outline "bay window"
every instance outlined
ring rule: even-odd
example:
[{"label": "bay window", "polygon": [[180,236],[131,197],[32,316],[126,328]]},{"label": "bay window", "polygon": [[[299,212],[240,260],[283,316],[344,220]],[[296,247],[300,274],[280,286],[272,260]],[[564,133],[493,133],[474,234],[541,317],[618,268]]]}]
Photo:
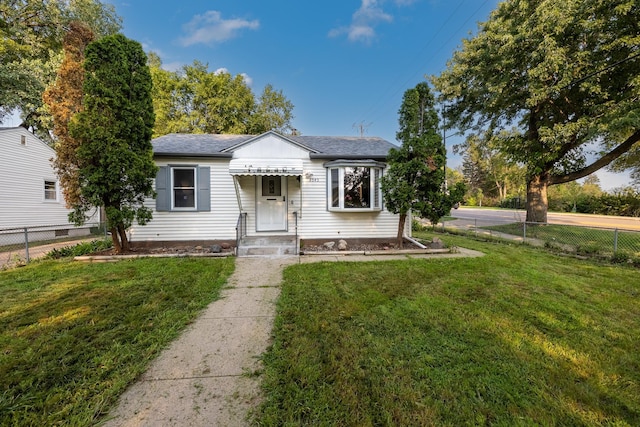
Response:
[{"label": "bay window", "polygon": [[332,211],[374,211],[382,209],[380,183],[384,164],[372,161],[334,161],[324,164],[328,171],[328,208]]}]

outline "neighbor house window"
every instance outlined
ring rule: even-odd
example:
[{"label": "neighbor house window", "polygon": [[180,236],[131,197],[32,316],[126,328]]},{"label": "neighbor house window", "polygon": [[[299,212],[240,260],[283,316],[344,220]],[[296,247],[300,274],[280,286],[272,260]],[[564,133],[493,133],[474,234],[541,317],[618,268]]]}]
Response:
[{"label": "neighbor house window", "polygon": [[338,211],[369,211],[382,209],[381,201],[380,178],[382,174],[383,164],[372,161],[336,161],[325,164],[329,172],[328,189],[329,210]]},{"label": "neighbor house window", "polygon": [[196,167],[177,167],[172,169],[172,207],[175,209],[195,209],[196,205]]},{"label": "neighbor house window", "polygon": [[57,186],[56,181],[45,180],[44,183],[44,199],[47,201],[57,201]]}]

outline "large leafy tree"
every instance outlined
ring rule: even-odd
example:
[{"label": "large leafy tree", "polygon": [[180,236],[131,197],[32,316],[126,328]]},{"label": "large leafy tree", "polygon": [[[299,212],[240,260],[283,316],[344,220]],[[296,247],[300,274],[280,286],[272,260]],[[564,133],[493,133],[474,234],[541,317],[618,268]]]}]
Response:
[{"label": "large leafy tree", "polygon": [[183,66],[179,71],[174,72],[163,69],[160,59],[156,54],[150,54],[151,73],[153,80],[153,100],[156,113],[156,124],[154,130],[154,137],[170,133],[254,134],[272,130],[287,133],[292,129],[291,125],[293,104],[279,91],[275,90],[271,85],[267,85],[257,101],[251,89],[242,75],[232,75],[225,70],[208,71],[208,65],[195,61],[190,65]]},{"label": "large leafy tree", "polygon": [[276,131],[282,134],[290,134],[294,131],[291,125],[293,105],[285,96],[281,90],[276,90],[269,84],[267,84],[259,98],[250,119],[249,133],[254,134],[258,134],[272,130]]},{"label": "large leafy tree", "polygon": [[51,119],[42,101],[42,94],[55,78],[57,69],[62,59],[63,39],[72,21],[81,21],[91,28],[97,36],[116,33],[121,27],[121,19],[116,15],[114,7],[99,0],[53,0],[49,1],[37,0],[2,0],[0,7],[0,123],[5,115],[19,112],[22,120],[22,125],[33,129],[37,135],[46,140],[50,140]]},{"label": "large leafy tree", "polygon": [[83,109],[72,118],[70,125],[70,135],[81,142],[77,150],[81,196],[73,207],[72,219],[77,223],[83,223],[88,211],[96,206],[104,207],[116,252],[127,251],[129,247],[126,231],[135,219],[142,226],[151,219],[151,210],[143,205],[145,198],[154,196],[152,180],[157,171],[152,156],[151,140],[154,117],[151,94],[152,84],[146,56],[140,44],[117,33],[92,42],[86,49],[84,67],[85,71]]},{"label": "large leafy tree", "polygon": [[55,82],[44,91],[43,99],[50,112],[53,122],[53,132],[56,138],[55,148],[56,154],[53,164],[60,179],[60,183],[68,206],[81,205],[81,192],[77,151],[80,141],[72,137],[69,132],[69,123],[72,117],[82,109],[84,73],[84,52],[89,43],[93,41],[95,37],[93,31],[85,24],[79,21],[72,21],[64,40],[64,58],[58,71]]},{"label": "large leafy tree", "polygon": [[396,137],[402,144],[400,148],[390,150],[387,160],[389,166],[381,182],[385,203],[388,210],[399,215],[397,239],[401,248],[404,228],[408,214],[412,212],[423,218],[427,218],[434,224],[450,211],[453,205],[462,200],[464,193],[464,185],[459,183],[447,192],[444,191],[446,153],[439,130],[439,121],[435,106],[434,97],[427,82],[421,82],[416,87],[405,91],[399,113],[399,130]]},{"label": "large leafy tree", "polygon": [[433,80],[443,99],[451,103],[446,112],[448,122],[461,129],[482,132],[496,132],[516,126],[520,131],[503,141],[499,149],[512,160],[525,165],[527,178],[527,221],[547,222],[547,186],[573,181],[586,176],[611,163],[636,147],[640,137],[640,20],[640,4],[635,0],[507,0],[500,3],[487,22],[481,25],[478,34],[466,40],[450,61],[446,70]]}]

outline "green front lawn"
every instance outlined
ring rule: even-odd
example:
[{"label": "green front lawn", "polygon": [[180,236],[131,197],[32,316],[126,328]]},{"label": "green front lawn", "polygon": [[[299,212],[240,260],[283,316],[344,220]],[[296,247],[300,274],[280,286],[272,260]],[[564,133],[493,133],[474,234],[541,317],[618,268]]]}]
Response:
[{"label": "green front lawn", "polygon": [[256,413],[256,424],[267,426],[297,425],[409,426],[426,425],[449,426],[478,425],[523,426],[537,425],[640,426],[640,281],[636,269],[608,266],[557,256],[528,247],[477,242],[460,237],[439,235],[447,243],[479,250],[488,254],[480,258],[348,263],[303,264],[289,267],[285,272],[272,346],[264,358],[265,370],[263,375],[264,403]]},{"label": "green front lawn", "polygon": [[143,372],[151,360],[191,322],[206,305],[218,298],[219,291],[234,268],[234,259],[204,259],[200,258],[154,259],[149,258],[114,263],[88,264],[66,261],[44,261],[0,273],[0,425],[31,426],[70,425],[92,425],[107,412],[127,386]]}]

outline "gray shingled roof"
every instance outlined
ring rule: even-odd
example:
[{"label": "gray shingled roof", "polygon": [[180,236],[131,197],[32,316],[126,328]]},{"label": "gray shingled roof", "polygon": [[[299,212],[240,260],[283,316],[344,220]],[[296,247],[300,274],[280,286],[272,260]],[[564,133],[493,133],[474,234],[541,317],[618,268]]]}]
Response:
[{"label": "gray shingled roof", "polygon": [[153,149],[155,155],[168,156],[200,156],[223,157],[231,157],[231,153],[223,153],[222,150],[247,141],[254,137],[250,135],[224,135],[202,134],[168,134],[152,140]]},{"label": "gray shingled roof", "polygon": [[[389,149],[397,146],[381,138],[375,137],[349,137],[327,136],[287,136],[286,138],[311,150],[310,158],[335,159],[339,158],[350,159],[385,159]],[[168,134],[152,140],[154,155],[183,157],[187,156],[226,157],[232,157],[232,150],[228,149],[258,137],[254,135],[230,135],[208,134]]]}]

